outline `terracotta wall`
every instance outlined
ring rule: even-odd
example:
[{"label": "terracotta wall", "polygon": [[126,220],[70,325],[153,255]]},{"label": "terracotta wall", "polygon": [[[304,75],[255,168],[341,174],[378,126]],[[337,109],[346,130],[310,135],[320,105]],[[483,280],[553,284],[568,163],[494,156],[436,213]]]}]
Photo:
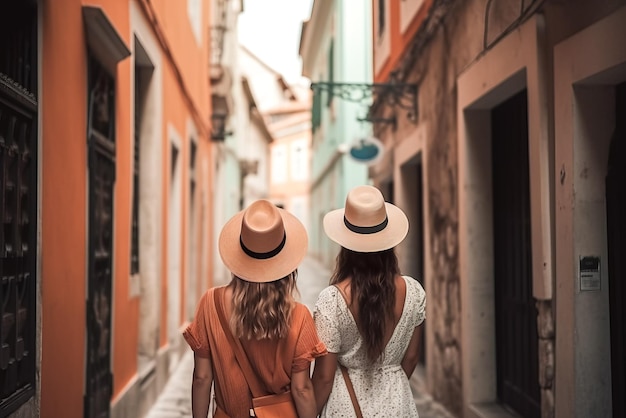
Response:
[{"label": "terracotta wall", "polygon": [[[43,0],[41,31],[41,189],[41,261],[42,323],[41,399],[42,417],[82,417],[85,374],[88,219],[87,114],[87,46],[81,7],[85,5],[100,6],[130,50],[132,39],[129,1]],[[210,179],[202,169],[202,160],[211,162],[208,125],[210,111],[208,73],[208,2],[203,0],[202,45],[198,45],[189,27],[186,4],[165,0],[151,1],[137,0],[144,11],[152,11],[159,24],[155,29],[164,52],[163,91],[163,220],[163,247],[162,268],[163,300],[161,345],[167,344],[167,210],[170,157],[167,125],[173,125],[183,139],[181,153],[183,196],[182,210],[181,301],[180,324],[185,323],[184,306],[187,240],[189,142],[188,121],[193,120],[197,128],[198,164],[196,171],[197,191],[210,190]],[[112,355],[113,399],[137,377],[138,318],[139,298],[132,296],[130,287],[133,139],[133,56],[118,63],[116,78],[116,171],[114,210],[114,253],[111,351]],[[207,249],[206,254],[198,254],[198,272],[203,257],[210,257],[211,251]],[[207,277],[197,287],[205,290],[210,283]],[[210,225],[211,213],[207,210],[205,222]],[[200,208],[202,194],[198,193],[197,201]]]},{"label": "terracotta wall", "polygon": [[41,212],[42,222],[41,237],[42,247],[41,270],[42,314],[42,332],[41,401],[42,411],[51,411],[47,416],[80,416],[82,411],[84,343],[85,339],[86,247],[86,111],[86,98],[85,87],[87,82],[85,44],[79,0],[50,0],[44,2],[42,37],[41,128],[42,141]]},{"label": "terracotta wall", "polygon": [[[427,16],[428,12],[432,5],[433,0],[425,0],[412,19],[406,30],[402,33],[400,21],[400,3],[396,1],[386,1],[386,10],[389,15],[388,23],[389,27],[385,30],[390,32],[390,46],[389,55],[378,72],[374,66],[374,81],[381,83],[387,82],[391,71],[395,68],[402,59],[417,31]],[[373,45],[377,44],[378,31],[373,30]],[[376,1],[384,1],[386,0],[377,0],[372,2],[374,10],[378,6]],[[376,9],[373,16],[377,15]],[[378,53],[375,49],[374,54]]]}]

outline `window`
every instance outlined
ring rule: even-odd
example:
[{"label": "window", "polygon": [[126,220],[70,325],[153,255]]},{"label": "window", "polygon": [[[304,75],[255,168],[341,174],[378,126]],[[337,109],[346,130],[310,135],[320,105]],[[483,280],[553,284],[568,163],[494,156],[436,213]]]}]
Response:
[{"label": "window", "polygon": [[297,181],[303,181],[307,179],[308,171],[308,164],[307,157],[308,155],[306,147],[306,140],[298,140],[291,143],[291,174],[292,180]]},{"label": "window", "polygon": [[140,144],[141,106],[140,108],[142,94],[140,73],[141,71],[139,66],[135,66],[135,77],[134,114],[134,142],[133,165],[132,212],[131,237],[131,275],[139,274],[139,216],[140,174]]},{"label": "window", "polygon": [[201,37],[202,15],[202,0],[187,0],[187,7],[188,17],[190,21],[192,31],[195,37],[198,44],[200,44],[202,39]]},{"label": "window", "polygon": [[386,20],[385,11],[385,1],[387,0],[378,0],[378,32],[379,38],[384,33],[385,27],[385,18]]},{"label": "window", "polygon": [[287,161],[286,149],[285,145],[277,145],[272,148],[271,163],[272,182],[277,183],[282,183],[286,181],[287,173],[286,169]]},{"label": "window", "polygon": [[118,62],[130,55],[130,51],[102,9],[94,6],[82,6],[82,13],[88,50],[87,73],[87,110],[88,208],[88,248],[85,323],[86,327],[85,370],[84,416],[110,416],[110,401],[113,390],[111,331],[112,327],[113,285],[113,245],[116,162],[116,133],[115,129],[116,101],[116,72]]}]

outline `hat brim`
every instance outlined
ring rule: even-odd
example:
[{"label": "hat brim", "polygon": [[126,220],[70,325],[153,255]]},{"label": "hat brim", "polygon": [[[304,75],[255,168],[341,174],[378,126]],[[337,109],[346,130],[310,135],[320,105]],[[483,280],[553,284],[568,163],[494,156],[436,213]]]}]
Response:
[{"label": "hat brim", "polygon": [[385,202],[386,209],[388,220],[387,226],[382,230],[378,232],[370,234],[362,234],[354,232],[347,228],[344,222],[344,208],[331,211],[324,216],[323,223],[324,231],[331,240],[350,250],[358,252],[376,252],[386,250],[394,247],[404,240],[408,232],[409,224],[407,217],[401,209],[392,204]]},{"label": "hat brim", "polygon": [[284,278],[297,268],[306,254],[308,246],[308,238],[306,230],[300,221],[293,214],[278,208],[284,224],[286,238],[284,246],[278,254],[270,258],[264,259],[257,259],[246,254],[240,244],[240,239],[242,220],[245,211],[241,211],[230,219],[224,226],[219,236],[218,247],[220,256],[224,264],[233,274],[242,279],[251,282],[262,283],[275,281]]}]

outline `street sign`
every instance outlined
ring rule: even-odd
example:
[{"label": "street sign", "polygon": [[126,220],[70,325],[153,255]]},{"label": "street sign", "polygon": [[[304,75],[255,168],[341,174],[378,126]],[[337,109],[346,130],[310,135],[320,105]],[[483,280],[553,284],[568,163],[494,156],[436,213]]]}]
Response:
[{"label": "street sign", "polygon": [[373,137],[367,137],[365,138],[360,138],[356,140],[351,144],[348,152],[351,158],[358,162],[370,165],[378,161],[384,155],[384,146],[379,140]]}]

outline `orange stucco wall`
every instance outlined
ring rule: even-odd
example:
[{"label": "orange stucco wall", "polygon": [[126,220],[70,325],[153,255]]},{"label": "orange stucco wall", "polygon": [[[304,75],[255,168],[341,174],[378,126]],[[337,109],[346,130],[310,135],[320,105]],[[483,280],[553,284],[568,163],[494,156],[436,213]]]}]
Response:
[{"label": "orange stucco wall", "polygon": [[[46,416],[82,416],[85,373],[84,367],[86,330],[85,298],[87,281],[87,215],[88,211],[86,115],[87,55],[81,6],[85,4],[102,6],[121,38],[128,44],[129,34],[129,9],[127,4],[111,1],[87,3],[76,0],[55,0],[54,5],[48,1],[44,3],[42,60],[42,245],[42,409]],[[126,59],[118,65],[116,112],[116,174],[114,212],[114,248],[112,336],[114,391],[118,392],[137,371],[137,346],[138,300],[129,298],[130,238],[131,115],[130,78],[130,60]]]},{"label": "orange stucco wall", "polygon": [[[43,417],[82,417],[85,376],[86,311],[88,223],[87,108],[87,49],[81,5],[100,5],[129,50],[132,37],[129,1],[43,0],[41,80],[41,168],[42,324],[41,413]],[[198,132],[198,161],[210,159],[208,124],[210,111],[208,74],[208,1],[203,1],[202,46],[197,44],[189,27],[186,6],[169,0],[137,1],[156,10],[167,44],[172,52],[163,61],[163,214],[163,249],[162,266],[163,302],[161,343],[166,344],[167,316],[167,210],[169,175],[169,143],[167,125],[173,125],[182,138],[181,158],[183,182],[181,268],[181,302],[180,323],[184,322],[186,260],[188,199],[188,143],[187,120],[195,120]],[[133,101],[132,92],[133,57],[129,57],[118,64],[116,78],[116,175],[114,209],[114,252],[111,350],[114,400],[137,375],[137,354],[139,323],[139,298],[130,296],[130,269],[132,200]],[[198,189],[210,188],[210,179],[200,178],[201,171],[197,170]],[[210,256],[210,249],[198,258]],[[206,222],[211,225],[209,212]]]},{"label": "orange stucco wall", "polygon": [[86,111],[86,97],[85,88],[87,81],[85,45],[79,0],[53,0],[46,0],[44,4],[42,35],[41,131],[42,139],[41,213],[42,221],[41,237],[42,249],[41,275],[42,307],[42,335],[41,400],[42,416],[81,417],[84,375],[83,368],[85,332],[86,254]]},{"label": "orange stucco wall", "polygon": [[[378,72],[374,71],[374,78],[375,82],[383,83],[387,81],[391,71],[395,68],[405,52],[414,36],[426,17],[428,12],[432,5],[433,0],[425,0],[420,8],[411,21],[406,31],[402,33],[400,27],[400,5],[398,1],[392,1],[387,3],[390,7],[390,29],[391,33],[390,48],[390,53],[384,64]],[[373,31],[373,45],[376,45],[376,31]],[[375,8],[375,2],[371,3]]]},{"label": "orange stucco wall", "polygon": [[[173,127],[181,137],[182,188],[183,202],[181,208],[181,278],[180,282],[182,299],[180,304],[179,321],[181,327],[185,320],[187,263],[185,258],[189,241],[187,235],[189,221],[189,177],[187,169],[189,165],[189,144],[188,119],[196,124],[198,145],[198,161],[208,158],[210,151],[208,144],[208,124],[210,111],[208,81],[208,49],[203,46],[208,45],[208,29],[209,16],[208,3],[203,1],[202,43],[198,44],[189,25],[181,26],[180,22],[188,22],[187,8],[167,0],[151,1],[150,8],[159,23],[159,29],[168,46],[168,59],[164,69],[163,87],[164,116],[162,130],[167,137],[169,126]],[[167,299],[168,249],[165,244],[162,249],[162,264],[161,268],[164,273],[162,284],[161,335],[160,339],[162,347],[167,344],[167,329],[168,307]],[[163,213],[167,213],[169,198],[169,170],[163,170]],[[170,167],[170,138],[166,137],[163,143],[163,155],[164,167]],[[168,218],[164,216],[162,225],[164,243],[168,243]],[[207,179],[199,179],[200,172],[197,168],[196,178],[200,189],[208,186]],[[210,254],[200,254],[201,258]]]}]

